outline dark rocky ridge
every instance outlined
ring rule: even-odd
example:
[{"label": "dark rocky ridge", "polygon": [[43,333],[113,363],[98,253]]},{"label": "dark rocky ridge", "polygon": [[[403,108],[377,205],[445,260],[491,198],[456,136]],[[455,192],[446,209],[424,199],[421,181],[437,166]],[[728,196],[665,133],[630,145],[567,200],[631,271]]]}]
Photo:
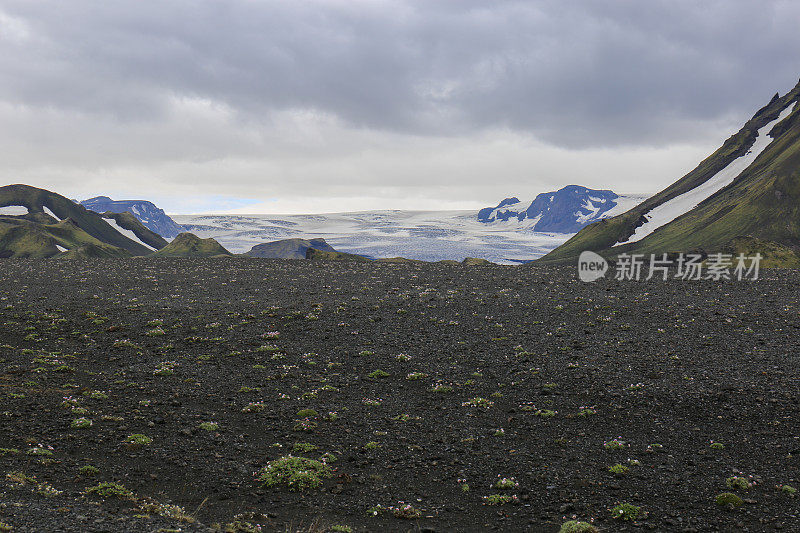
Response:
[{"label": "dark rocky ridge", "polygon": [[323,251],[336,252],[323,238],[307,239],[292,238],[269,242],[253,246],[250,251],[246,252],[244,255],[251,257],[279,259],[305,259],[307,250],[311,248]]}]

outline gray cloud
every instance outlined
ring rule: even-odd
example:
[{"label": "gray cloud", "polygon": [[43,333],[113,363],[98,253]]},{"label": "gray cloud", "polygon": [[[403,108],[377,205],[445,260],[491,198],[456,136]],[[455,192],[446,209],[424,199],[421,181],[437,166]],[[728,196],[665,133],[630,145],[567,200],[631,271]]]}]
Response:
[{"label": "gray cloud", "polygon": [[[363,144],[378,143],[377,153],[390,153],[389,142],[404,136],[417,144],[459,138],[452,146],[469,144],[501,130],[557,148],[618,150],[621,158],[630,150],[692,143],[705,150],[712,140],[718,143],[776,91],[792,88],[800,74],[800,5],[793,1],[607,1],[410,1],[322,0],[302,2],[234,0],[88,1],[0,0],[0,114],[20,129],[0,134],[22,153],[4,173],[46,164],[54,177],[62,167],[80,165],[67,154],[83,147],[83,167],[150,167],[158,161],[178,165],[230,158],[263,159],[262,176],[291,175],[294,155],[340,161],[348,155],[354,181],[371,182],[354,167]],[[297,174],[296,182],[325,184],[321,174]]]}]

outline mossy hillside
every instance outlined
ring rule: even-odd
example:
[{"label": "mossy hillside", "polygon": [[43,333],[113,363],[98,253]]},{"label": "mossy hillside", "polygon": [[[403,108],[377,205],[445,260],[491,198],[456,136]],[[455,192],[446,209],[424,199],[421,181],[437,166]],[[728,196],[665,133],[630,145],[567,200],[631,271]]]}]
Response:
[{"label": "mossy hillside", "polygon": [[[776,118],[782,110],[800,97],[800,83],[783,98],[775,98],[763,108],[718,150],[691,172],[666,189],[626,213],[588,226],[560,247],[540,259],[539,263],[572,263],[583,250],[593,250],[607,257],[623,253],[657,253],[701,250],[713,252],[729,247],[734,239],[745,237],[794,249],[800,246],[800,134],[800,108],[796,107],[792,113],[772,130],[775,139],[768,147],[732,184],[703,202],[696,208],[657,230],[639,242],[613,247],[616,243],[632,234],[643,213],[703,182],[749,148],[757,130]],[[773,266],[782,264],[777,258],[786,256],[780,251]],[[764,250],[774,254],[778,250],[774,246]]]},{"label": "mossy hillside", "polygon": [[10,223],[0,217],[0,258],[43,258],[58,254],[54,239],[42,229],[31,223]]},{"label": "mossy hillside", "polygon": [[155,257],[228,257],[233,255],[223,247],[213,238],[202,239],[191,233],[180,233],[171,243],[151,255]]},{"label": "mossy hillside", "polygon": [[0,257],[29,258],[43,258],[67,254],[68,252],[63,253],[57,248],[57,244],[71,251],[84,247],[90,247],[92,257],[128,257],[132,254],[126,250],[99,241],[68,220],[53,224],[44,225],[22,219],[9,219],[1,218],[0,223]]},{"label": "mossy hillside", "polygon": [[71,249],[56,256],[59,259],[82,259],[105,258],[131,257],[130,253],[123,249],[104,244],[94,244],[88,243]]},{"label": "mossy hillside", "polygon": [[611,218],[600,220],[589,225],[572,237],[559,247],[547,254],[536,262],[541,264],[574,262],[582,251],[587,250],[597,251],[603,255],[602,250],[611,248],[617,241],[620,235],[628,231],[632,231],[641,215],[633,211]]},{"label": "mossy hillside", "polygon": [[101,257],[128,257],[132,255],[129,251],[119,247],[111,245],[95,238],[73,223],[70,218],[59,223],[44,226],[44,229],[63,247],[73,250],[82,247],[90,247],[99,250],[103,250]]},{"label": "mossy hillside", "polygon": [[544,256],[539,262],[544,263],[573,261],[584,250],[602,251],[612,247],[622,239],[632,235],[643,215],[653,208],[694,188],[714,175],[742,153],[742,148],[754,141],[754,133],[758,128],[752,130],[746,125],[742,130],[730,138],[715,152],[703,161],[692,171],[665,189],[626,212],[611,218],[601,220],[587,226],[562,245]]},{"label": "mossy hillside", "polygon": [[143,225],[133,214],[128,212],[116,213],[108,211],[100,215],[106,219],[112,219],[122,228],[132,231],[141,241],[158,250],[164,248],[169,243],[162,236],[152,231]]},{"label": "mossy hillside", "polygon": [[[677,181],[652,197],[646,200],[631,210],[642,214],[663,203],[705,182],[737,158],[745,154],[755,140],[759,130],[770,122],[778,118],[781,112],[792,102],[797,101],[800,96],[800,82],[793,90],[782,97],[776,94],[770,102],[762,108],[735,134],[725,141],[721,147],[700,163],[697,167]],[[771,131],[775,138],[784,133],[780,126],[787,124],[785,119]],[[755,167],[765,154],[762,154],[751,167]],[[799,110],[795,109],[793,115]]]},{"label": "mossy hillside", "polygon": [[28,215],[18,217],[35,223],[47,225],[59,222],[44,211],[45,206],[62,221],[69,219],[78,227],[99,241],[109,245],[125,249],[134,255],[147,255],[153,251],[121,234],[104,220],[99,214],[89,210],[61,195],[42,189],[21,184],[15,184],[0,187],[0,207],[19,205],[27,207],[29,211]]},{"label": "mossy hillside", "polygon": [[318,250],[310,248],[306,252],[306,259],[314,261],[345,261],[366,262],[370,262],[371,260],[365,257],[358,255],[335,251],[335,252]]},{"label": "mossy hillside", "polygon": [[467,257],[461,263],[462,265],[469,266],[481,266],[492,265],[493,263],[485,259],[481,258]]},{"label": "mossy hillside", "polygon": [[[730,186],[679,218],[638,242],[616,248],[615,252],[655,254],[671,251],[701,250],[711,252],[734,248],[736,243],[741,247],[742,239],[747,239],[749,252],[759,251],[771,260],[765,264],[773,266],[791,266],[795,262],[788,250],[800,251],[800,167],[793,168],[785,162],[800,155],[800,127],[788,131],[772,145]],[[753,248],[758,244],[764,245],[763,249]]]},{"label": "mossy hillside", "polygon": [[737,237],[731,241],[723,250],[723,252],[735,255],[742,254],[749,257],[759,253],[764,257],[759,265],[764,268],[800,268],[800,253],[796,250],[771,241],[765,241],[750,237]]},{"label": "mossy hillside", "polygon": [[421,260],[415,259],[411,259],[397,256],[399,257],[383,258],[374,260],[379,263],[404,264],[422,264],[426,262]]},{"label": "mossy hillside", "polygon": [[[27,207],[30,213],[24,217],[35,222],[44,223],[51,223],[55,222],[54,218],[44,212],[43,207],[46,207],[61,219],[73,217],[79,211],[75,209],[76,204],[67,198],[49,191],[21,184],[14,184],[0,187],[0,206],[21,205]],[[36,219],[31,218],[32,214]]]}]

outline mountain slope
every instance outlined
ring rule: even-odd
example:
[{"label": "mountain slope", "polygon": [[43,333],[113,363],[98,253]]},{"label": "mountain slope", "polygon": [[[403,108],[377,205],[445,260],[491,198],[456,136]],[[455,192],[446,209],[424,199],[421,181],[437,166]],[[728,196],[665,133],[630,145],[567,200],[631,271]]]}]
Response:
[{"label": "mountain slope", "polygon": [[[51,226],[60,222],[67,221],[94,239],[93,244],[105,245],[125,250],[133,255],[147,255],[153,251],[144,244],[131,239],[110,224],[100,215],[83,207],[60,195],[46,190],[20,184],[0,186],[0,219],[11,224],[21,220],[42,226]],[[50,232],[47,228],[26,225],[14,231],[35,234],[41,231]],[[52,254],[52,250],[39,247],[36,251],[27,250],[31,257],[45,257]],[[16,209],[26,213],[17,215],[8,215],[3,213]],[[31,238],[30,243],[42,241]],[[0,254],[4,249],[0,247]]]},{"label": "mountain slope", "polygon": [[42,258],[56,256],[77,249],[90,247],[94,256],[111,257],[130,257],[131,253],[124,249],[107,244],[93,237],[74,224],[70,218],[53,224],[41,224],[21,218],[0,218],[0,258]]},{"label": "mountain slope", "polygon": [[359,255],[336,251],[319,250],[314,248],[308,248],[306,252],[306,259],[314,261],[341,261],[364,262],[370,262],[373,260]]},{"label": "mountain slope", "polygon": [[796,105],[800,96],[800,82],[793,90],[782,97],[777,95],[716,151],[689,173],[662,191],[623,214],[589,225],[565,243],[542,258],[539,262],[572,262],[583,250],[592,250],[608,256],[624,253],[655,253],[697,251],[714,252],[732,249],[742,238],[762,243],[766,248],[800,250],[800,106]]},{"label": "mountain slope", "polygon": [[265,258],[292,259],[305,259],[307,250],[312,248],[317,250],[335,252],[336,250],[332,247],[322,238],[318,238],[309,240],[296,238],[274,241],[253,246],[250,251],[246,252],[244,255],[252,257]]},{"label": "mountain slope", "polygon": [[130,257],[130,254],[124,251],[125,255],[121,255],[116,251],[121,249],[110,247],[104,244],[85,244],[65,251],[55,257],[59,259],[85,259],[102,258],[125,257]]},{"label": "mountain slope", "polygon": [[171,242],[166,246],[152,255],[155,257],[212,257],[231,256],[232,254],[225,249],[214,238],[202,239],[191,233],[181,233]]},{"label": "mountain slope", "polygon": [[645,198],[633,196],[621,196],[609,190],[595,190],[576,185],[569,185],[559,190],[540,194],[529,204],[525,204],[515,197],[505,199],[497,207],[481,209],[478,214],[478,220],[484,223],[504,222],[520,224],[534,231],[558,233],[575,233],[588,224],[601,219],[621,213],[638,203]]},{"label": "mountain slope", "polygon": [[169,243],[160,235],[150,230],[137,218],[131,212],[125,212],[117,213],[108,211],[101,214],[102,217],[118,231],[127,237],[137,242],[154,251],[164,248]]},{"label": "mountain slope", "polygon": [[171,218],[161,209],[151,202],[143,200],[128,200],[116,201],[106,196],[99,196],[79,202],[86,208],[99,213],[123,213],[128,212],[135,216],[146,228],[166,239],[170,239],[187,230]]}]

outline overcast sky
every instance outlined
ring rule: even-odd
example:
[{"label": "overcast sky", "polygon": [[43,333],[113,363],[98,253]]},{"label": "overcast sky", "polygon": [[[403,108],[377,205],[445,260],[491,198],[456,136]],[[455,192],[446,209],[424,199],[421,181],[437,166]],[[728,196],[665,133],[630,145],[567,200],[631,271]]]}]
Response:
[{"label": "overcast sky", "polygon": [[0,0],[0,182],[32,184],[78,199],[97,195],[152,199],[173,213],[228,211],[278,213],[386,209],[476,208],[495,204],[508,195],[526,198],[573,183],[623,192],[656,192],[695,166],[777,92],[786,93],[800,78],[800,2],[759,0],[477,1],[284,0]]}]

